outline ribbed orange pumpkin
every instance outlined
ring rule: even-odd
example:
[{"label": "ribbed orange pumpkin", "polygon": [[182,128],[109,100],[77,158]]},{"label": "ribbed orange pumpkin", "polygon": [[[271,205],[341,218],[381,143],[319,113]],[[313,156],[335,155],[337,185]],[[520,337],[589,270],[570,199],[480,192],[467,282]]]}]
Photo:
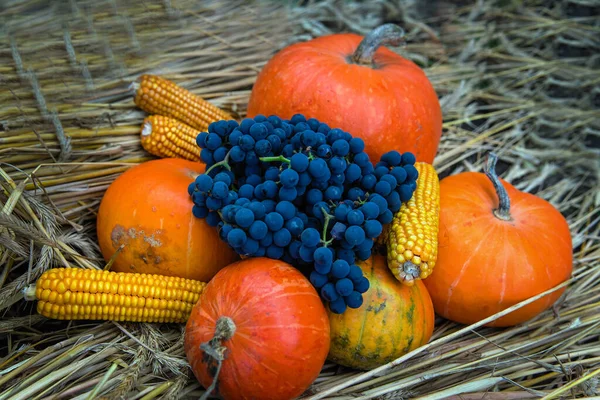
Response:
[{"label": "ribbed orange pumpkin", "polygon": [[103,255],[107,261],[119,250],[111,269],[120,272],[135,272],[175,276],[207,282],[218,270],[239,259],[235,252],[223,241],[219,238],[217,230],[209,226],[204,219],[195,218],[192,214],[193,203],[187,191],[188,185],[205,170],[205,164],[174,158],[166,158],[146,162],[131,168],[120,176],[110,185],[103,198],[97,216],[97,232],[99,245]]},{"label": "ribbed orange pumpkin", "polygon": [[335,314],[329,311],[331,331],[331,346],[328,358],[332,361],[344,366],[365,370],[372,369],[391,361],[427,343],[431,337],[434,327],[434,312],[431,299],[423,283],[419,279],[411,287],[398,282],[387,266],[385,257],[381,255],[374,255],[367,260],[358,264],[370,282],[370,288],[364,295],[364,303],[359,309],[348,309],[342,314]]},{"label": "ribbed orange pumpkin", "polygon": [[[486,318],[522,301],[548,290],[568,279],[572,271],[572,245],[569,227],[564,217],[548,202],[534,195],[520,191],[495,175],[496,156],[491,153],[485,173],[465,172],[444,178],[440,183],[440,221],[438,259],[433,274],[423,281],[429,290],[436,312],[441,316],[460,323],[471,324]],[[562,295],[563,289],[544,297],[489,324],[498,327],[511,326],[529,320],[551,306]]]},{"label": "ribbed orange pumpkin", "polygon": [[278,53],[265,65],[254,84],[248,106],[248,116],[253,117],[259,114],[290,118],[297,113],[314,118],[334,128],[340,128],[365,141],[367,153],[374,162],[378,162],[382,154],[391,150],[414,153],[418,161],[431,163],[436,155],[442,132],[442,121],[441,108],[434,88],[421,68],[411,61],[382,46],[386,44],[400,44],[403,34],[403,30],[392,24],[385,24],[364,37],[352,33],[333,34],[289,46]]},{"label": "ribbed orange pumpkin", "polygon": [[209,282],[193,310],[186,326],[184,345],[187,358],[197,379],[211,394],[215,388],[216,393],[226,399],[238,399],[285,400],[295,398],[304,392],[318,376],[325,361],[329,349],[330,331],[326,311],[314,287],[297,269],[281,261],[262,257],[246,259],[224,268]]}]

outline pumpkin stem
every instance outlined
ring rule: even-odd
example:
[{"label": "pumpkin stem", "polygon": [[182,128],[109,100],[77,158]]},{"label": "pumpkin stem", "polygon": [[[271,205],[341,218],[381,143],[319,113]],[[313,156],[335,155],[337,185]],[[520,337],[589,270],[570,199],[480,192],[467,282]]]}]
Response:
[{"label": "pumpkin stem", "polygon": [[496,154],[491,151],[488,155],[484,171],[487,177],[489,178],[493,185],[499,200],[499,207],[492,211],[497,218],[507,221],[511,221],[510,210],[510,199],[507,192],[496,173],[495,169],[498,158]]},{"label": "pumpkin stem", "polygon": [[376,28],[364,37],[351,57],[351,61],[357,64],[366,65],[373,65],[373,57],[378,48],[383,45],[387,45],[398,46],[403,42],[405,33],[403,29],[397,25],[393,24],[385,24]]},{"label": "pumpkin stem", "polygon": [[216,388],[218,383],[218,379],[226,354],[227,348],[221,343],[232,338],[236,329],[236,325],[230,317],[222,316],[216,321],[215,334],[211,340],[200,345],[200,349],[204,352],[208,359],[208,361],[216,361],[217,365],[212,382],[200,399],[201,400],[206,400]]}]

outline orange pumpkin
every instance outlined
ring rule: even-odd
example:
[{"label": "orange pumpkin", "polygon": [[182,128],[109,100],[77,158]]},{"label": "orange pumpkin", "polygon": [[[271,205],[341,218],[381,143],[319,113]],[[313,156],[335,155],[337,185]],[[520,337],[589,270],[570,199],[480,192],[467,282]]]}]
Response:
[{"label": "orange pumpkin", "polygon": [[[443,317],[460,323],[471,324],[488,317],[520,302],[554,287],[568,279],[572,271],[572,245],[569,227],[564,217],[548,202],[534,195],[520,191],[495,175],[496,156],[492,153],[489,157],[485,173],[465,172],[444,178],[440,183],[440,221],[438,258],[435,270],[424,282],[430,292],[436,312]],[[563,289],[544,297],[489,324],[498,327],[511,326],[529,320],[551,306],[561,295]]]},{"label": "orange pumpkin", "polygon": [[186,356],[197,379],[210,393],[214,390],[225,399],[260,399],[264,400],[291,399],[301,395],[317,377],[326,359],[330,340],[329,324],[326,311],[314,287],[298,270],[281,261],[262,257],[245,259],[220,270],[208,284],[194,308],[186,326],[184,345]]},{"label": "orange pumpkin", "polygon": [[433,334],[435,316],[431,298],[421,280],[410,286],[399,283],[388,268],[385,257],[381,255],[375,255],[365,261],[357,263],[370,282],[370,289],[365,295],[365,301],[359,309],[348,309],[342,314],[329,313],[331,332],[331,346],[328,359],[344,366],[365,370],[372,369],[387,363],[427,343]]},{"label": "orange pumpkin", "polygon": [[289,46],[276,54],[263,68],[254,84],[248,106],[247,116],[253,117],[259,114],[291,118],[293,114],[300,113],[309,118],[315,118],[333,128],[340,128],[366,141],[366,151],[372,160],[378,161],[382,154],[392,149],[414,153],[418,161],[431,163],[437,151],[442,131],[442,115],[437,95],[426,75],[416,64],[381,46],[385,44],[400,44],[403,36],[403,30],[394,24],[385,24],[364,37],[348,33],[329,35]]},{"label": "orange pumpkin", "polygon": [[97,216],[97,232],[99,245],[103,255],[107,261],[118,252],[110,269],[120,272],[135,272],[175,276],[207,282],[218,270],[240,258],[219,237],[216,229],[208,225],[204,219],[195,218],[192,214],[193,203],[187,191],[188,185],[194,181],[196,176],[204,172],[205,164],[175,158],[171,159],[166,158],[146,162],[131,168],[120,176],[110,185],[103,198]]}]

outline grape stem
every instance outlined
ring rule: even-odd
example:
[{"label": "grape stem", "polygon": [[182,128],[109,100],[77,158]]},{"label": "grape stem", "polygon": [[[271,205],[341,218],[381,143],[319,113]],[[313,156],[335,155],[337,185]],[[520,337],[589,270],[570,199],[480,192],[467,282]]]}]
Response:
[{"label": "grape stem", "polygon": [[280,155],[276,157],[273,156],[269,157],[260,157],[259,160],[265,162],[279,162],[290,163],[290,160],[287,158],[281,155]]},{"label": "grape stem", "polygon": [[229,171],[231,171],[231,168],[229,164],[229,160],[231,151],[231,149],[226,155],[224,159],[221,161],[214,164],[204,172],[206,174],[210,173],[210,171],[217,167],[223,167]]},{"label": "grape stem", "polygon": [[334,218],[334,216],[326,212],[326,211],[322,206],[321,209],[324,215],[325,219],[322,234],[321,244],[322,243],[324,247],[328,247],[333,241],[334,239],[332,238],[329,240],[326,239],[327,235],[327,230],[330,220]]}]

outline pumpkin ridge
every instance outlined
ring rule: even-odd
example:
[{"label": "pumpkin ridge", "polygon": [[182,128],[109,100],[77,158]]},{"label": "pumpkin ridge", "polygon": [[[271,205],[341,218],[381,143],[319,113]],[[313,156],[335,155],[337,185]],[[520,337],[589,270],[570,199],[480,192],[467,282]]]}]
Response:
[{"label": "pumpkin ridge", "polygon": [[[360,331],[355,349],[354,348],[355,354],[353,357],[357,354],[355,353],[360,351],[360,347],[362,344],[364,331],[367,318],[369,313],[365,311],[361,325]],[[370,257],[371,261],[370,270],[371,268],[370,278],[373,278],[375,272],[374,263],[374,257]],[[369,291],[368,290],[369,296],[368,303],[372,301],[374,291],[371,287]],[[375,280],[374,279],[370,279],[370,282]],[[367,304],[366,300],[363,305]]]},{"label": "pumpkin ridge", "polygon": [[[530,246],[534,246],[528,237],[524,236],[520,230],[517,230],[517,236],[518,234],[520,240],[519,241],[520,246],[524,249],[523,253],[525,254],[525,259],[528,265],[534,265],[529,260],[529,252],[525,251],[524,247],[523,242],[527,242]],[[545,269],[546,275],[548,278],[548,282],[552,282],[550,270],[549,272],[549,265],[545,265]],[[549,299],[552,298],[549,296],[545,296]]]},{"label": "pumpkin ridge", "polygon": [[193,242],[192,227],[196,219],[193,214],[190,214],[190,220],[188,226],[188,235],[186,243],[187,243],[187,252],[186,271],[190,271],[190,263],[192,259],[191,254],[193,250],[192,243]]},{"label": "pumpkin ridge", "polygon": [[456,287],[466,272],[466,270],[470,267],[470,263],[473,258],[478,252],[480,248],[486,241],[488,237],[495,229],[492,226],[481,239],[478,244],[476,248],[472,250],[470,255],[468,259],[464,262],[458,275],[454,281],[450,285],[448,289],[448,294],[446,302],[444,309],[444,314],[449,316],[449,310],[450,302],[453,296],[453,291]]},{"label": "pumpkin ridge", "polygon": [[[423,343],[423,339],[426,333],[427,329],[427,318],[422,318],[422,328],[420,337],[418,341],[418,343]],[[423,288],[418,284],[414,285],[414,290],[415,290],[419,293],[418,298],[422,299],[425,297],[422,292]],[[425,302],[421,300],[420,305],[421,310],[420,310],[422,317],[426,316]]]},{"label": "pumpkin ridge", "polygon": [[[504,264],[502,270],[502,282],[500,294],[499,299],[499,305],[501,305],[504,299],[506,293],[507,287],[508,260],[508,257],[502,257]],[[501,228],[502,235],[501,239],[503,244],[503,254],[507,254],[507,231],[506,226],[502,226]],[[527,254],[522,247],[523,252],[527,257]]]}]

